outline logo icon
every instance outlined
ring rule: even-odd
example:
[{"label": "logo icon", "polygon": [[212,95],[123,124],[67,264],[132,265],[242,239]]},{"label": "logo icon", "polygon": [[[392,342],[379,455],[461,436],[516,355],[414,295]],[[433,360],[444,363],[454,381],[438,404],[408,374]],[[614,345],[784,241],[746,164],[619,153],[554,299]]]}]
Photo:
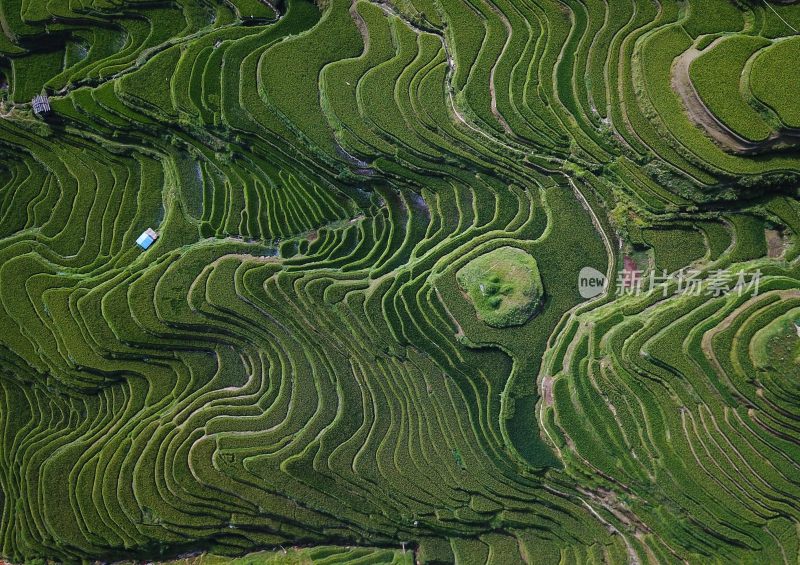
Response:
[{"label": "logo icon", "polygon": [[580,272],[578,278],[578,287],[581,298],[588,299],[598,296],[604,292],[608,285],[608,281],[605,275],[599,271],[591,267],[584,267]]}]

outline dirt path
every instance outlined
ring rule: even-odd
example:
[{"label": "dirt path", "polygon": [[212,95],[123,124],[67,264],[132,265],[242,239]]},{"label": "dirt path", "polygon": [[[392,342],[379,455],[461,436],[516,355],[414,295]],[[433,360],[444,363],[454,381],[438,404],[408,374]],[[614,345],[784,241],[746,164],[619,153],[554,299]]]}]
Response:
[{"label": "dirt path", "polygon": [[554,377],[550,376],[543,376],[541,383],[541,396],[544,402],[545,406],[549,407],[553,406],[553,395],[552,388],[554,380]]}]

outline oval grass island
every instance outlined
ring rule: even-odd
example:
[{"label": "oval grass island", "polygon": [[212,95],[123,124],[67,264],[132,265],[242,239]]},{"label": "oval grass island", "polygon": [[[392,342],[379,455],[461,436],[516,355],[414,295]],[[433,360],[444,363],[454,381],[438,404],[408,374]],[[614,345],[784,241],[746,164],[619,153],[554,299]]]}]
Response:
[{"label": "oval grass island", "polygon": [[524,324],[532,317],[544,298],[544,291],[536,261],[530,254],[518,248],[505,246],[486,253],[470,261],[455,274],[461,288],[475,308],[478,318],[490,326],[500,328]]}]

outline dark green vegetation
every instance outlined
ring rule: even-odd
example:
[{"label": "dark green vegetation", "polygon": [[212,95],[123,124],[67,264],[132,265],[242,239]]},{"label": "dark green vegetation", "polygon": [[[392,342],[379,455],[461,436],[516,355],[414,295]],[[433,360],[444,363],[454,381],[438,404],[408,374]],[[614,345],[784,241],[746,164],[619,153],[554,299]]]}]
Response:
[{"label": "dark green vegetation", "polygon": [[[0,0],[0,552],[11,562],[170,559],[189,551],[234,557],[261,549],[302,546],[300,561],[375,563],[397,562],[464,563],[770,563],[797,562],[800,554],[800,396],[795,325],[800,309],[800,159],[796,96],[800,4],[713,0],[580,2],[571,0],[351,0],[114,1]],[[693,268],[705,279],[721,269],[762,273],[759,294],[616,296],[615,272],[624,265],[649,273]],[[585,265],[610,274],[609,293],[583,303],[576,280]],[[54,115],[37,119],[29,101],[40,92],[49,93]],[[133,243],[148,226],[161,235],[147,252]],[[475,278],[469,269],[499,255],[502,260]],[[502,314],[498,325],[482,322],[478,315]]]},{"label": "dark green vegetation", "polygon": [[456,276],[460,286],[467,295],[475,308],[478,318],[491,326],[499,328],[524,324],[534,313],[543,297],[542,283],[535,259],[520,249],[506,246],[481,255],[473,259],[458,271]]}]

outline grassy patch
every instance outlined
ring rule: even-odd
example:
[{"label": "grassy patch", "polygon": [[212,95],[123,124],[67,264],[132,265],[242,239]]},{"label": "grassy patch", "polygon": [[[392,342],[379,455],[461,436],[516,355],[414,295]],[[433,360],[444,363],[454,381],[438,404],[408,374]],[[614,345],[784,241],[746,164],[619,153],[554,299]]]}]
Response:
[{"label": "grassy patch", "polygon": [[800,324],[800,310],[794,309],[781,316],[755,334],[752,347],[754,364],[757,369],[767,371],[772,371],[785,377],[795,379],[800,376],[800,332],[798,328]]},{"label": "grassy patch", "polygon": [[499,328],[523,324],[531,318],[543,297],[543,288],[536,261],[531,255],[519,249],[506,246],[477,257],[459,270],[456,276],[460,286],[466,292],[476,311],[479,318],[488,325]]},{"label": "grassy patch", "polygon": [[798,92],[800,92],[800,77],[796,72],[788,71],[793,65],[795,69],[797,63],[800,59],[800,38],[792,38],[780,42],[767,49],[754,60],[750,78],[750,86],[756,97],[775,112],[786,127],[800,128],[800,104],[798,104]]},{"label": "grassy patch", "polygon": [[745,101],[740,92],[740,80],[745,63],[752,54],[769,43],[766,39],[750,36],[732,36],[697,58],[689,68],[692,81],[704,103],[713,114],[729,128],[739,135],[752,141],[762,141],[771,134],[772,129],[752,107]]}]

